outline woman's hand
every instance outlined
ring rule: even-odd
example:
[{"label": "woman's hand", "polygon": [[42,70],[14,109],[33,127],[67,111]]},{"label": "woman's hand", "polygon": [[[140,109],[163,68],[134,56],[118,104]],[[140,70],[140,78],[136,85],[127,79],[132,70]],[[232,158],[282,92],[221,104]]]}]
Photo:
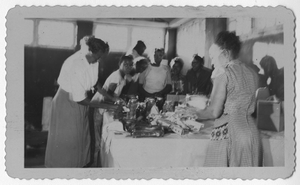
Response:
[{"label": "woman's hand", "polygon": [[197,118],[201,118],[197,115],[199,115],[199,112],[202,111],[194,107],[187,106],[185,109],[186,111],[186,115],[197,116]]},{"label": "woman's hand", "polygon": [[113,113],[114,119],[121,119],[123,116],[123,106],[121,105],[115,105],[114,109],[113,109],[108,110],[111,111]]},{"label": "woman's hand", "polygon": [[118,97],[114,96],[116,97],[112,97],[114,98],[112,99],[114,102],[119,104],[120,105],[126,105],[126,103],[122,98]]}]

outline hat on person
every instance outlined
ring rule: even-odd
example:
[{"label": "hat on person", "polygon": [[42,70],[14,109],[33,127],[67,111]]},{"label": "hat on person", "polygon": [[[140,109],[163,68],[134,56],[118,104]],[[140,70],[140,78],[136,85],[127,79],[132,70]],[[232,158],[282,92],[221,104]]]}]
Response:
[{"label": "hat on person", "polygon": [[136,50],[139,55],[142,55],[144,52],[146,48],[146,46],[143,41],[139,40],[138,42],[137,40],[137,43],[133,49]]}]

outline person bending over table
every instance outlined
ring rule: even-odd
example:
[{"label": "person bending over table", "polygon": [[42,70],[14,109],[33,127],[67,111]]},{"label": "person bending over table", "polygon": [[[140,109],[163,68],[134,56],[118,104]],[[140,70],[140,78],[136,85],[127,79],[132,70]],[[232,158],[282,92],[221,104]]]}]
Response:
[{"label": "person bending over table", "polygon": [[[96,83],[98,79],[98,60],[109,52],[109,45],[101,40],[92,36],[86,36],[80,41],[81,49],[66,60],[63,64],[58,79],[59,88],[52,102],[52,112],[45,157],[45,167],[83,167],[90,162],[90,133],[88,119],[88,106],[115,109],[119,107],[115,105],[93,104],[89,100],[87,93]],[[109,96],[99,88],[99,92],[109,97]]]},{"label": "person bending over table", "polygon": [[162,49],[155,49],[155,52],[154,57],[155,63],[151,65],[144,71],[139,75],[139,97],[140,101],[145,101],[143,100],[147,97],[153,97],[157,96],[164,97],[169,93],[171,92],[172,88],[171,76],[170,71],[168,66],[162,65],[161,64],[164,54],[164,50]]},{"label": "person bending over table", "polygon": [[239,167],[262,166],[261,142],[259,133],[254,119],[251,115],[254,111],[255,107],[255,92],[258,87],[258,76],[256,72],[245,65],[244,63],[237,59],[241,47],[241,43],[238,36],[233,32],[223,31],[218,34],[214,43],[211,47],[209,52],[212,60],[215,65],[215,70],[218,74],[214,76],[214,84],[209,104],[205,110],[197,110],[194,108],[189,108],[186,110],[198,115],[199,119],[215,119],[214,123],[214,127],[211,133],[210,140],[207,151],[205,166],[218,167]]}]

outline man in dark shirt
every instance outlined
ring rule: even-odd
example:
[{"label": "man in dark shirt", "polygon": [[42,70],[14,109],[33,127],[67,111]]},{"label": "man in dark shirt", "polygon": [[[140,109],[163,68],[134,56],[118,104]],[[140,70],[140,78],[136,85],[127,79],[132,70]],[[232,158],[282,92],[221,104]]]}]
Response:
[{"label": "man in dark shirt", "polygon": [[204,67],[204,59],[201,57],[197,55],[194,55],[194,58],[192,62],[192,68],[187,72],[186,76],[185,91],[190,94],[199,94],[208,95],[211,93],[212,85],[211,78],[212,70],[208,68]]}]

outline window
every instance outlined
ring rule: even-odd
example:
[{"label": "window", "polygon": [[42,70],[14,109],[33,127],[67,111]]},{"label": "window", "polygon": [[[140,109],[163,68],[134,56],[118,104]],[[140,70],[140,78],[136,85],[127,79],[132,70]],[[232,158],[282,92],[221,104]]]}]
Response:
[{"label": "window", "polygon": [[104,25],[96,25],[96,27],[94,33],[95,37],[99,38],[102,40],[106,42],[108,42],[111,51],[123,51],[123,52],[127,49],[128,43],[128,38],[127,40],[128,34],[128,28],[120,26]]},{"label": "window", "polygon": [[24,20],[24,28],[23,26],[24,30],[23,32],[24,34],[23,38],[24,40],[24,44],[27,45],[31,45],[33,42],[34,25],[34,21],[32,20]]},{"label": "window", "polygon": [[43,20],[39,22],[38,29],[38,44],[43,46],[58,47],[65,47],[69,48],[75,46],[75,24],[71,22],[48,21]]}]

